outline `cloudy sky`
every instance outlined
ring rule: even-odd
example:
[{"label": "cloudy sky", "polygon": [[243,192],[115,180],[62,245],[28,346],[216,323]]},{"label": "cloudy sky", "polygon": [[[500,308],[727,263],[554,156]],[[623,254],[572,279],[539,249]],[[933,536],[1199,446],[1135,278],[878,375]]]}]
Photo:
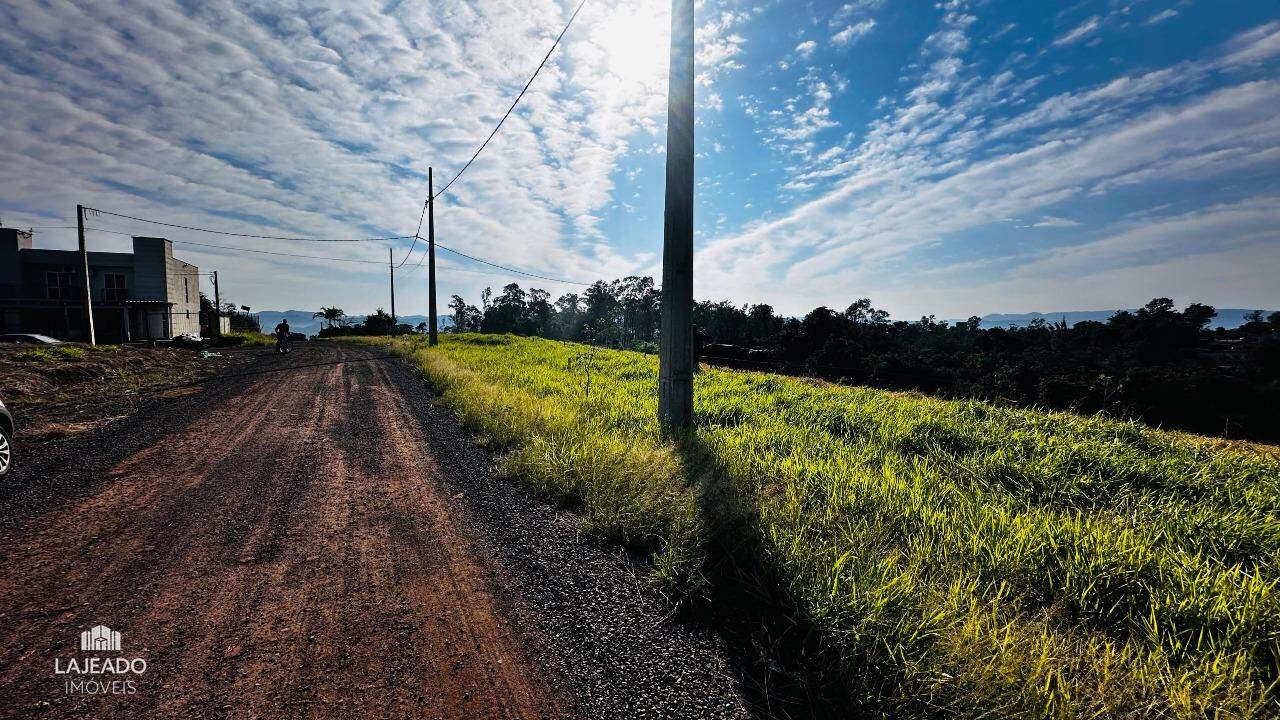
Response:
[{"label": "cloudy sky", "polygon": [[[1280,6],[1273,0],[1088,0],[1077,2],[858,0],[703,0],[698,7],[698,110],[697,291],[699,298],[770,303],[788,314],[868,296],[898,317],[1132,307],[1158,295],[1231,307],[1280,307]],[[0,222],[37,229],[38,246],[71,248],[76,203],[132,215],[258,234],[339,238],[414,234],[432,165],[438,188],[459,170],[508,106],[573,10],[568,0],[463,0],[318,3],[295,0],[26,0],[0,5]],[[660,272],[669,6],[660,0],[588,0],[584,10],[518,110],[480,159],[437,205],[438,240],[452,248],[541,274],[580,281]],[[178,255],[221,274],[225,295],[256,308],[308,309],[335,303],[352,313],[387,305],[386,265],[306,260],[179,244]],[[398,262],[412,243],[299,243],[216,237],[102,216],[90,219],[90,227],[277,252],[385,261],[390,245]],[[481,288],[511,282],[512,276],[442,253],[441,304],[455,291],[476,303]],[[398,276],[400,313],[425,313],[425,274],[419,245]],[[128,236],[93,230],[88,237],[94,249],[126,249]],[[574,286],[521,281],[560,294]]]}]

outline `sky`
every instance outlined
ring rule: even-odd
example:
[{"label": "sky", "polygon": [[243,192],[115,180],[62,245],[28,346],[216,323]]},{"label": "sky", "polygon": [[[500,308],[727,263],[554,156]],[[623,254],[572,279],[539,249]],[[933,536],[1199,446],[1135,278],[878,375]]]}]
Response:
[{"label": "sky", "polygon": [[[838,309],[863,296],[900,318],[1136,307],[1158,296],[1225,307],[1280,308],[1280,5],[1273,0],[1087,0],[1072,3],[987,0],[701,0],[697,6],[697,164],[695,286],[698,299],[768,304],[795,316],[821,304]],[[496,124],[566,23],[576,3],[559,0],[396,1],[324,3],[290,0],[26,0],[0,6],[0,223],[36,229],[36,246],[74,248],[76,203],[128,215],[254,234],[342,238],[414,235],[432,167],[437,189],[455,175]],[[449,248],[549,277],[581,282],[661,273],[670,4],[649,0],[590,0],[516,111],[471,169],[436,204],[437,240]],[[424,315],[428,298],[421,242],[303,243],[214,236],[103,216],[88,219],[90,249],[128,250],[128,234],[368,262],[291,258],[177,243],[174,254],[220,275],[223,296],[256,309],[311,309],[335,305],[353,314],[389,306],[388,247],[397,263],[397,311]],[[441,251],[438,272],[441,311],[455,292],[477,304],[481,289],[514,281],[561,295],[577,285],[521,278]]]}]

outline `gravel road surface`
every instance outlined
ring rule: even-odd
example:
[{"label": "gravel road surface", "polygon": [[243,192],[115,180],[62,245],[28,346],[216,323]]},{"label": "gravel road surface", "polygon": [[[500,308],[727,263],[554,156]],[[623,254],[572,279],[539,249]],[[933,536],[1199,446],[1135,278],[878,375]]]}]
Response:
[{"label": "gravel road surface", "polygon": [[[6,632],[0,647],[0,717],[327,718],[725,718],[746,716],[731,661],[713,637],[666,619],[669,611],[622,553],[579,532],[576,519],[493,474],[493,457],[475,448],[408,366],[373,349],[309,342],[283,358],[262,351],[201,387],[159,396],[137,413],[74,439],[38,447],[0,488],[0,618]],[[100,624],[120,633],[120,651],[82,651],[81,633]],[[129,673],[79,674],[92,657],[123,658]]]}]

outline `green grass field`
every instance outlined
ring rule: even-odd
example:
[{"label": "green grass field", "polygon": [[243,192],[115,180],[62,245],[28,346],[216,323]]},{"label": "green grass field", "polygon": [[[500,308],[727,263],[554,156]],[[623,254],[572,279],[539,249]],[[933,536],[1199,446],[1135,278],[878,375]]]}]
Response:
[{"label": "green grass field", "polygon": [[[19,362],[47,363],[64,362],[75,362],[84,360],[90,350],[97,352],[100,348],[63,344],[46,347],[36,347],[19,353],[13,356],[13,360]],[[107,350],[116,346],[102,346],[102,350]]]},{"label": "green grass field", "polygon": [[507,452],[505,471],[575,505],[595,531],[655,551],[656,578],[691,593],[716,579],[703,574],[710,547],[732,547],[740,534],[780,593],[791,599],[796,618],[817,631],[826,659],[853,699],[872,712],[902,717],[1280,717],[1275,685],[1280,669],[1280,457],[1273,448],[1198,438],[1100,418],[1019,410],[748,372],[707,369],[696,378],[697,434],[678,443],[661,438],[655,422],[657,358],[610,351],[539,339],[449,335],[432,351],[419,339],[383,340],[417,363],[467,425]]},{"label": "green grass field", "polygon": [[219,345],[232,345],[251,346],[272,347],[276,344],[274,337],[260,332],[232,332],[224,333],[216,344]]}]

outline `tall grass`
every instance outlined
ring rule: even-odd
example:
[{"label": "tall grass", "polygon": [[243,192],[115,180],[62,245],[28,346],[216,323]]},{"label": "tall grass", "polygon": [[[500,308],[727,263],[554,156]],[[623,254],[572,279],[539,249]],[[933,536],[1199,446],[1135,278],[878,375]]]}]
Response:
[{"label": "tall grass", "polygon": [[222,333],[217,342],[218,345],[232,345],[247,346],[270,347],[275,345],[276,341],[274,337],[260,332],[248,331],[241,332],[230,332]]},{"label": "tall grass", "polygon": [[[84,360],[87,356],[89,348],[75,345],[60,344],[46,347],[38,347],[24,351],[13,356],[14,361],[22,362],[47,363],[64,362],[76,362]],[[104,349],[111,346],[103,346]]]},{"label": "tall grass", "polygon": [[413,338],[386,342],[415,361],[468,425],[505,449],[507,472],[578,505],[589,524],[602,533],[656,550],[657,577],[676,584],[696,585],[707,544],[733,545],[722,533],[751,533],[760,565],[813,628],[862,709],[896,716],[1169,717],[1280,717],[1275,684],[1280,670],[1280,457],[1274,449],[1163,432],[1103,418],[1017,410],[756,373],[708,369],[696,377],[698,426],[694,437],[679,445],[662,438],[655,423],[657,359],[633,353],[602,351],[591,362],[591,393],[586,394],[583,347],[539,339],[448,335],[436,350]]}]

